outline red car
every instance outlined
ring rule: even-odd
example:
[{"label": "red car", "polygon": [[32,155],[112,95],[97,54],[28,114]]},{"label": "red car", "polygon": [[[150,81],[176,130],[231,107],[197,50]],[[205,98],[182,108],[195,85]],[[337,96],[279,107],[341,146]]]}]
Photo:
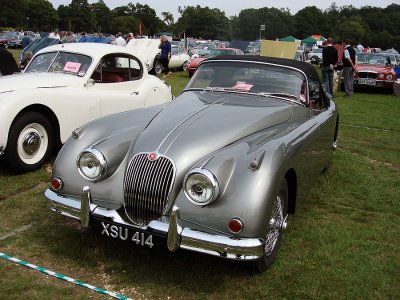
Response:
[{"label": "red car", "polygon": [[[212,56],[227,55],[244,55],[244,53],[241,49],[231,48],[214,48],[216,49],[211,49],[209,56],[212,57]],[[197,57],[193,59],[190,60],[187,65],[187,69],[189,73],[189,76],[192,77],[201,61],[203,61],[207,56],[205,57]]]},{"label": "red car", "polygon": [[357,53],[358,59],[357,72],[355,73],[354,80],[354,85],[358,87],[374,87],[388,89],[393,89],[393,84],[396,80],[396,74],[394,68],[396,64],[396,59],[394,55],[387,53]]}]

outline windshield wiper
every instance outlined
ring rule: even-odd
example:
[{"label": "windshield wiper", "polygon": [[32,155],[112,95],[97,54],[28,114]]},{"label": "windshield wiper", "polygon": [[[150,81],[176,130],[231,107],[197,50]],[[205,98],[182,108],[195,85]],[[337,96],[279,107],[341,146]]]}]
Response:
[{"label": "windshield wiper", "polygon": [[281,92],[261,92],[257,93],[258,96],[262,96],[269,97],[269,96],[282,97],[294,99],[298,99],[298,96],[292,94]]}]

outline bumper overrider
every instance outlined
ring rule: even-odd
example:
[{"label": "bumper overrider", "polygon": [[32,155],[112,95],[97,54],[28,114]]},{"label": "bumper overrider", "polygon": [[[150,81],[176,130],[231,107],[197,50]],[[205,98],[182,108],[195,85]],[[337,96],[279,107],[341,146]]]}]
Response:
[{"label": "bumper overrider", "polygon": [[135,226],[124,221],[116,210],[111,210],[103,208],[93,204],[89,187],[85,186],[82,191],[81,201],[63,196],[59,195],[50,189],[46,190],[44,195],[48,200],[51,210],[62,215],[79,220],[84,227],[88,227],[92,219],[103,220],[107,225],[102,222],[103,226],[103,232],[107,235],[118,234],[116,227],[109,232],[110,223],[114,226],[119,226],[143,233],[153,234],[167,239],[167,246],[170,251],[175,251],[180,248],[230,259],[243,260],[255,260],[264,256],[264,240],[256,238],[239,238],[213,234],[181,226],[180,215],[180,211],[178,207],[174,206],[168,222],[162,222],[155,219],[144,226]]}]

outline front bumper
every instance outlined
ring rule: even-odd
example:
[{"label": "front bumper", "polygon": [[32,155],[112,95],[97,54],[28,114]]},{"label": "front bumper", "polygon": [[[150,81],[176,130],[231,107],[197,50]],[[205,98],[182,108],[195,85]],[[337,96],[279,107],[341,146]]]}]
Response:
[{"label": "front bumper", "polygon": [[175,251],[180,248],[230,259],[243,260],[255,260],[264,256],[264,240],[256,238],[239,238],[213,234],[181,226],[180,213],[178,206],[174,206],[168,222],[153,220],[146,225],[138,227],[124,221],[116,210],[111,210],[100,207],[92,203],[91,195],[89,187],[84,187],[82,193],[82,199],[78,200],[58,195],[50,189],[46,190],[44,195],[48,199],[51,210],[65,216],[79,220],[84,227],[88,226],[91,218],[107,220],[120,225],[147,232],[150,234],[155,233],[164,237],[167,239],[167,246],[170,251]]}]

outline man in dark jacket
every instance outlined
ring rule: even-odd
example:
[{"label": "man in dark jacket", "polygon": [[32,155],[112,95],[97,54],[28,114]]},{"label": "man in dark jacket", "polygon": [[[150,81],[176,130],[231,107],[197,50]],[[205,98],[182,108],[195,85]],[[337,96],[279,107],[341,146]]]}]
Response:
[{"label": "man in dark jacket", "polygon": [[325,84],[326,88],[326,90],[329,94],[333,96],[333,84],[334,70],[337,63],[338,57],[338,52],[334,46],[333,48],[332,42],[332,38],[329,37],[327,40],[327,43],[322,52],[322,70],[323,80]]}]

